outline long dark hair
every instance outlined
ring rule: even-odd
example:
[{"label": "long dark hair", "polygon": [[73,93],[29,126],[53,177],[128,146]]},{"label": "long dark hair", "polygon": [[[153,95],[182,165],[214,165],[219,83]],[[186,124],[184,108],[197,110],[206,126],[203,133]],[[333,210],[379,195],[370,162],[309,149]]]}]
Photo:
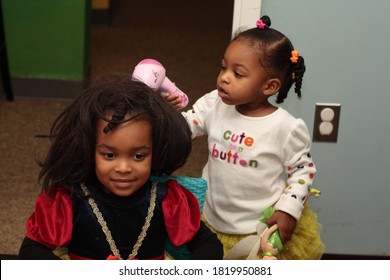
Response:
[{"label": "long dark hair", "polygon": [[[97,79],[64,110],[55,120],[50,131],[51,146],[44,161],[39,161],[41,168],[38,178],[42,183],[42,188],[48,191],[59,182],[62,186],[72,191],[72,186],[94,179],[95,175],[94,159],[97,130],[97,124],[100,119],[108,121],[108,125],[104,129],[105,133],[120,123],[134,119],[148,120],[152,126],[153,143],[152,174],[157,175],[170,174],[183,165],[191,152],[191,132],[185,120],[180,113],[175,109],[157,92],[140,82],[132,80],[129,74],[111,73]],[[111,119],[106,119],[107,113],[113,114]]]},{"label": "long dark hair", "polygon": [[262,65],[267,73],[274,77],[281,79],[281,87],[276,98],[276,103],[282,103],[287,96],[288,92],[294,83],[296,84],[294,90],[300,99],[301,95],[302,78],[306,69],[303,57],[299,55],[297,63],[292,63],[290,59],[291,57],[291,53],[294,49],[290,40],[282,33],[270,27],[271,21],[267,15],[260,18],[265,25],[265,27],[261,29],[256,27],[242,32],[235,36],[232,41],[239,40],[245,42],[257,52],[259,56],[259,61]]}]

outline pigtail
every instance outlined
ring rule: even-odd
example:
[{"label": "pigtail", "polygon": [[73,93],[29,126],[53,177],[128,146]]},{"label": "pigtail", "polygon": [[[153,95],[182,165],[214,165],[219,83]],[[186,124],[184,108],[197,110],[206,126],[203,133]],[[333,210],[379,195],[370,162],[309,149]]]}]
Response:
[{"label": "pigtail", "polygon": [[303,77],[306,69],[303,57],[299,55],[298,59],[297,64],[293,66],[292,76],[294,83],[295,81],[295,86],[294,90],[298,97],[299,98],[301,98],[301,90]]},{"label": "pigtail", "polygon": [[277,96],[276,101],[277,105],[278,104],[282,103],[287,96],[288,93],[293,84],[295,83],[294,91],[300,99],[301,97],[301,90],[303,77],[306,69],[303,57],[298,54],[300,53],[296,50],[291,51],[291,55],[289,64],[292,64],[292,67],[290,67],[290,74],[287,74]]},{"label": "pigtail", "polygon": [[265,15],[261,17],[256,23],[257,28],[262,30],[267,29],[270,27],[271,23],[271,21],[269,17]]},{"label": "pigtail", "polygon": [[293,80],[291,76],[287,77],[285,82],[280,89],[277,95],[276,99],[276,103],[278,104],[283,103],[284,99],[286,99],[288,92],[292,85],[294,81]]}]

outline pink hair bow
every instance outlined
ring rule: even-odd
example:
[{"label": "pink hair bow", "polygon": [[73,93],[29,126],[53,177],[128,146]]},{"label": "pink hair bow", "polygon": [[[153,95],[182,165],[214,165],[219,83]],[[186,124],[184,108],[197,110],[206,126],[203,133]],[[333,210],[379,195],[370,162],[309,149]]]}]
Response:
[{"label": "pink hair bow", "polygon": [[256,26],[260,29],[265,29],[266,25],[262,20],[263,19],[259,19],[256,23]]}]

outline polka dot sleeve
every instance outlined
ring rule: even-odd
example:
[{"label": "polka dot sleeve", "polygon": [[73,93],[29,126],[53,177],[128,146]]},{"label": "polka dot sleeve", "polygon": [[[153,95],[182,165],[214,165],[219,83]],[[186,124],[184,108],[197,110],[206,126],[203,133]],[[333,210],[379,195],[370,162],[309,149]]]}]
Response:
[{"label": "polka dot sleeve", "polygon": [[303,210],[304,201],[308,193],[308,189],[312,186],[315,174],[316,174],[316,168],[311,155],[311,139],[306,125],[302,120],[297,119],[286,140],[283,148],[282,157],[285,167],[287,178],[286,187],[281,197],[275,206],[277,210],[280,210],[288,213],[298,220]]}]

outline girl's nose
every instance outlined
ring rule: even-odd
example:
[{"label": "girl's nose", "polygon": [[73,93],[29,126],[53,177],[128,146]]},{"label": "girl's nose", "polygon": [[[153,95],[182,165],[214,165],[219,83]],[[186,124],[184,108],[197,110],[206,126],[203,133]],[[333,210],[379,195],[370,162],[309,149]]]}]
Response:
[{"label": "girl's nose", "polygon": [[229,81],[229,75],[227,71],[224,71],[220,73],[219,77],[221,82],[228,83]]},{"label": "girl's nose", "polygon": [[116,173],[117,172],[124,173],[130,172],[132,171],[130,161],[128,160],[118,160],[117,164],[115,168]]}]

